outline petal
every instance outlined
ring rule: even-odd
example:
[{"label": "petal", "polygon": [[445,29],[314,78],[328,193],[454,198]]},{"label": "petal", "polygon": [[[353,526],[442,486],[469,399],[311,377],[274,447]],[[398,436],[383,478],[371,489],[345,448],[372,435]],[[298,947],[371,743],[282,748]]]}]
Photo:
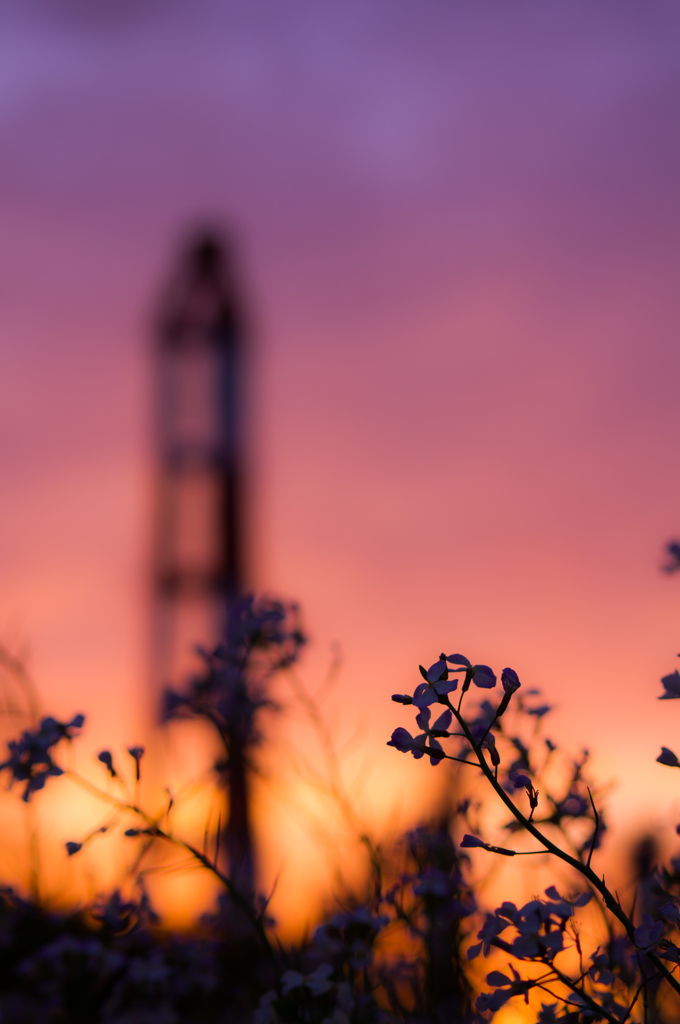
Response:
[{"label": "petal", "polygon": [[434,683],[447,676],[448,672],[447,666],[445,660],[440,659],[428,668],[427,673],[427,678],[429,682]]},{"label": "petal", "polygon": [[668,902],[661,907],[659,912],[665,919],[676,924],[680,924],[680,911],[674,903]]},{"label": "petal", "polygon": [[515,789],[524,788],[531,789],[532,785],[531,779],[523,773],[515,772],[510,772],[509,778],[512,782]]},{"label": "petal", "polygon": [[468,848],[479,847],[486,848],[486,843],[477,837],[471,835],[465,834],[460,844],[461,848]]},{"label": "petal", "polygon": [[442,730],[440,731],[448,730],[452,720],[452,714],[450,710],[446,710],[434,723],[432,727],[433,730]]},{"label": "petal", "polygon": [[424,731],[428,729],[431,713],[429,707],[425,707],[427,708],[422,709],[416,717],[416,722],[420,729]]},{"label": "petal", "polygon": [[473,683],[480,688],[493,688],[496,684],[496,676],[490,667],[483,665],[475,665],[474,670]]},{"label": "petal", "polygon": [[444,758],[443,748],[437,739],[430,738],[428,746],[432,748],[438,749],[442,751],[441,757],[438,756],[428,751],[430,754],[430,761],[431,765],[436,765],[440,763]]},{"label": "petal", "polygon": [[387,742],[387,745],[391,745],[401,752],[407,752],[413,747],[413,738],[409,732],[402,727],[399,727],[392,732],[391,740]]},{"label": "petal", "polygon": [[512,980],[500,972],[498,971],[492,971],[486,976],[486,983],[494,987],[498,987],[507,986],[512,984]]},{"label": "petal", "polygon": [[433,687],[437,694],[444,695],[456,690],[458,685],[458,679],[454,677],[448,680],[442,680],[435,683]]},{"label": "petal", "polygon": [[666,691],[659,699],[676,699],[680,698],[680,674],[677,669],[674,672],[663,677],[661,680],[663,686]]},{"label": "petal", "polygon": [[424,708],[438,701],[438,696],[432,687],[425,683],[421,683],[415,690],[413,696],[413,704],[419,708]]}]

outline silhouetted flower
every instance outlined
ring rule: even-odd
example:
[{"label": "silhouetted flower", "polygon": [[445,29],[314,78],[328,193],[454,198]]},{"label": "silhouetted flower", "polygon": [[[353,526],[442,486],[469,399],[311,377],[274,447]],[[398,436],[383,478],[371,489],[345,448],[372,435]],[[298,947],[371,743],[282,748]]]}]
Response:
[{"label": "silhouetted flower", "polygon": [[495,1012],[501,1008],[512,996],[512,991],[498,988],[493,993],[481,993],[475,1003],[475,1007],[478,1012],[483,1013],[487,1011]]},{"label": "silhouetted flower", "polygon": [[[401,752],[408,752],[413,750],[414,738],[404,727],[398,727],[393,732],[390,741],[387,742],[387,745],[391,745]],[[423,756],[421,752],[418,756]]]},{"label": "silhouetted flower", "polygon": [[9,768],[11,773],[11,785],[15,782],[27,782],[22,797],[23,801],[28,801],[31,794],[44,788],[47,777],[63,775],[63,770],[53,761],[52,750],[62,739],[70,740],[86,721],[83,714],[77,714],[70,722],[62,723],[50,716],[42,719],[38,728],[33,730],[24,730],[20,739],[8,741],[9,758],[0,765],[0,770]]},{"label": "silhouetted flower", "polygon": [[680,927],[680,910],[675,903],[668,902],[660,908],[659,913],[668,921]]},{"label": "silhouetted flower", "polygon": [[660,940],[663,934],[664,927],[662,922],[655,922],[651,916],[647,914],[643,914],[643,924],[636,928],[634,934],[635,943],[638,948],[644,951],[648,951],[654,948]]},{"label": "silhouetted flower", "polygon": [[505,692],[511,694],[520,688],[521,684],[516,672],[510,668],[505,668],[502,673],[501,680]]},{"label": "silhouetted flower", "polygon": [[[393,746],[401,752],[411,752],[414,759],[420,759],[427,753],[430,757],[431,764],[438,764],[445,756],[441,745],[437,739],[430,736],[425,732],[413,737],[404,727],[399,727],[393,731],[391,739],[387,744]],[[429,710],[427,719],[421,719],[422,712],[417,717],[417,723],[423,727],[423,723],[429,721]],[[441,755],[437,755],[436,750],[441,751]]]},{"label": "silhouetted flower", "polygon": [[665,545],[665,550],[669,557],[669,561],[661,567],[663,571],[670,574],[680,570],[680,543],[676,540],[671,540]]},{"label": "silhouetted flower", "polygon": [[145,751],[145,748],[141,746],[129,747],[128,752],[135,762],[136,778],[138,782],[140,778],[140,761]]},{"label": "silhouetted flower", "polygon": [[542,705],[532,708],[527,708],[527,714],[534,716],[538,718],[542,718],[552,710],[552,706],[548,705]]},{"label": "silhouetted flower", "polygon": [[529,777],[519,772],[511,772],[508,776],[515,789],[523,788],[532,789],[532,782]]},{"label": "silhouetted flower", "polygon": [[487,913],[485,917],[485,922],[476,937],[481,940],[485,957],[488,956],[492,940],[499,936],[509,926],[509,922],[494,914]]},{"label": "silhouetted flower", "polygon": [[117,776],[116,770],[113,765],[113,760],[111,752],[107,750],[101,750],[97,756],[98,760],[104,764],[112,778]]},{"label": "silhouetted flower", "polygon": [[658,699],[662,700],[675,699],[680,699],[680,673],[676,669],[674,672],[662,677],[661,682],[665,691]]},{"label": "silhouetted flower", "polygon": [[319,964],[311,974],[304,975],[297,971],[291,970],[285,971],[281,977],[283,996],[287,995],[296,988],[305,988],[313,995],[319,995],[329,991],[331,987],[330,976],[333,972],[333,967],[328,964]]},{"label": "silhouetted flower", "polygon": [[460,844],[461,848],[477,848],[475,847],[487,848],[487,844],[482,840],[477,837],[467,834],[465,834]]},{"label": "silhouetted flower", "polygon": [[530,778],[526,775],[520,772],[511,772],[508,777],[515,789],[524,788],[529,799],[530,807],[532,811],[538,806],[538,799],[539,793],[534,787]]}]

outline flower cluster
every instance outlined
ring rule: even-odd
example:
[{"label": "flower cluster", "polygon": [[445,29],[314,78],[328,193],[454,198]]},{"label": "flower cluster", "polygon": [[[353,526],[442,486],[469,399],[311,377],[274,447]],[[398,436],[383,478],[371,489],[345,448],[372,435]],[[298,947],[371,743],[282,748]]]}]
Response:
[{"label": "flower cluster", "polygon": [[263,685],[272,674],[295,663],[306,640],[301,628],[299,609],[296,604],[268,598],[257,599],[250,594],[234,604],[229,613],[225,638],[211,652],[201,648],[196,649],[204,664],[204,670],[190,679],[187,689],[182,693],[169,689],[165,693],[164,719],[193,715],[210,718],[220,729],[237,726],[244,736],[252,733],[254,713],[267,702],[263,694]]},{"label": "flower cluster", "polygon": [[[441,657],[427,670],[420,668],[422,680],[411,695],[393,695],[393,701],[418,708],[416,723],[421,731],[413,736],[401,726],[395,730],[388,744],[419,759],[428,753],[432,765],[448,760],[478,769],[511,816],[504,828],[511,834],[523,833],[533,847],[513,848],[486,840],[469,798],[458,806],[471,830],[463,835],[460,848],[508,857],[542,854],[557,857],[587,888],[567,897],[551,884],[542,896],[519,906],[508,900],[486,914],[466,952],[469,961],[502,953],[512,958],[508,971],[491,970],[486,979],[490,990],[480,993],[474,1006],[480,1019],[496,1013],[515,996],[531,1005],[534,988],[555,997],[536,1008],[538,1024],[607,1020],[613,1023],[639,1019],[634,1010],[639,1001],[645,1021],[650,1016],[652,1003],[665,984],[680,995],[680,980],[674,974],[680,963],[680,858],[647,884],[647,893],[654,893],[654,904],[643,901],[636,917],[635,903],[628,910],[590,865],[606,826],[586,776],[587,750],[577,758],[564,758],[550,738],[541,739],[540,726],[551,707],[535,700],[538,690],[523,690],[516,672],[506,667],[501,674],[503,694],[499,703],[486,698],[463,710],[465,695],[479,674],[483,691],[495,688],[496,674],[486,666],[475,666],[463,656]],[[605,942],[591,949],[589,966],[583,967],[584,951],[577,917],[595,897],[604,905]],[[663,677],[663,699],[680,699],[680,674],[676,671]],[[665,766],[680,767],[680,757],[664,746],[657,760]],[[535,727],[523,733],[514,723],[522,718],[535,720]],[[436,871],[429,885],[432,891],[445,891]],[[437,703],[444,706],[433,722],[430,708]],[[457,739],[453,754],[446,749],[445,740]],[[453,673],[465,673],[461,688]],[[506,712],[512,705],[516,709],[508,724]],[[528,972],[522,965],[534,965]]]},{"label": "flower cluster", "polygon": [[[588,776],[588,752],[570,757],[543,733],[550,706],[509,667],[498,673],[459,654],[441,656],[419,678],[411,694],[398,694],[392,699],[415,710],[415,731],[397,727],[387,745],[437,767],[447,761],[458,767],[457,792],[430,825],[419,826],[390,847],[374,843],[367,830],[359,832],[368,870],[352,891],[345,890],[312,935],[295,945],[272,942],[268,899],[235,884],[233,853],[220,860],[221,825],[197,847],[173,831],[171,792],[166,807],[149,812],[140,801],[143,747],[131,745],[121,759],[106,748],[97,755],[105,787],[79,780],[107,804],[110,814],[80,841],[65,844],[70,857],[97,835],[118,828],[139,846],[133,869],[114,892],[99,896],[80,912],[62,919],[6,889],[0,891],[0,1018],[14,1021],[81,1020],[106,1023],[215,1024],[225,1020],[251,1020],[258,1024],[403,1024],[408,1021],[484,1024],[517,999],[521,1016],[540,1024],[637,1024],[660,1019],[670,991],[680,997],[680,856],[662,868],[641,868],[638,884],[618,893],[607,886],[596,854],[605,828],[599,793]],[[304,641],[296,606],[248,597],[235,608],[225,642],[202,656],[205,670],[167,700],[169,716],[201,715],[211,720],[224,740],[227,755],[258,741],[255,712],[268,703],[265,684],[273,672],[293,664]],[[157,845],[178,850],[223,885],[216,912],[202,917],[197,938],[164,933],[144,883],[161,862],[144,860]],[[63,771],[55,760],[55,747],[77,735],[85,720],[79,714],[66,723],[48,717],[10,743],[3,767],[23,788],[24,801]],[[535,895],[488,905],[480,878],[491,858],[535,856],[542,871],[553,857],[560,863],[560,882]],[[475,779],[490,788],[506,819],[490,814],[477,794]],[[662,700],[680,699],[680,673],[664,675]],[[680,768],[674,750],[663,746],[658,762]],[[232,779],[237,775],[233,758],[222,772]]]},{"label": "flower cluster", "polygon": [[274,673],[294,665],[306,640],[301,628],[298,605],[269,598],[256,599],[249,595],[235,603],[229,614],[225,639],[211,651],[200,648],[196,649],[204,665],[203,671],[191,677],[183,693],[168,688],[165,694],[163,716],[165,721],[175,718],[200,717],[208,719],[216,729],[225,747],[226,759],[222,767],[226,770],[231,748],[237,745],[243,749],[258,743],[261,738],[256,724],[258,710],[274,706],[266,693],[266,684]]},{"label": "flower cluster", "polygon": [[15,782],[26,782],[22,797],[27,802],[30,798],[31,794],[44,788],[48,777],[63,775],[63,770],[53,760],[53,748],[63,740],[71,740],[83,726],[85,719],[84,715],[78,713],[70,722],[62,723],[51,717],[46,717],[42,719],[37,729],[24,731],[19,739],[8,741],[8,757],[0,766],[0,770],[9,769],[11,776],[11,785]]}]

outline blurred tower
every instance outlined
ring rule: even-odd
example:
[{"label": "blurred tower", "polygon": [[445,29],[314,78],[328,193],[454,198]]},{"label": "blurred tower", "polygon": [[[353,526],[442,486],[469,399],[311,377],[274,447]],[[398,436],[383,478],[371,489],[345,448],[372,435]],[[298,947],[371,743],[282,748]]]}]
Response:
[{"label": "blurred tower", "polygon": [[157,400],[156,412],[158,483],[153,563],[153,674],[156,691],[186,671],[192,661],[192,646],[198,641],[207,645],[218,642],[229,605],[243,589],[242,465],[240,419],[242,335],[243,329],[228,250],[217,237],[207,233],[196,238],[183,256],[163,302],[158,322],[156,354]]}]

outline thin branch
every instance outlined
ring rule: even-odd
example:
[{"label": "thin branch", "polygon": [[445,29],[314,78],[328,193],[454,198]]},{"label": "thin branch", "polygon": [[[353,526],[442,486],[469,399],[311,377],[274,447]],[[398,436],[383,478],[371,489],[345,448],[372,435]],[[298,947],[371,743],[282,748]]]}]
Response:
[{"label": "thin branch", "polygon": [[[634,926],[606,885],[595,873],[592,869],[567,853],[545,836],[519,809],[504,791],[487,761],[481,748],[473,736],[467,723],[447,697],[442,703],[446,703],[455,716],[473,750],[481,769],[497,795],[523,828],[536,838],[547,850],[580,873],[600,895],[608,909],[622,924],[631,942],[635,943]],[[644,954],[676,992],[680,995],[680,983],[666,967],[657,955],[650,951]]]},{"label": "thin branch", "polygon": [[148,834],[154,838],[158,838],[183,849],[192,855],[199,863],[213,874],[223,884],[230,896],[253,924],[264,947],[269,956],[273,957],[273,951],[265,930],[262,918],[251,903],[240,891],[230,877],[220,870],[216,863],[205,854],[188,842],[161,828],[159,823],[164,814],[155,819],[135,803],[126,803],[107,793],[73,771],[68,771],[63,773],[71,777],[74,781],[93,795],[123,811],[128,811],[139,816],[148,827]]},{"label": "thin branch", "polygon": [[598,813],[596,809],[592,795],[589,787],[587,788],[588,793],[593,811],[595,822],[595,827],[593,835],[586,865],[588,869],[590,868],[591,860],[596,844],[600,825],[600,821]]}]

